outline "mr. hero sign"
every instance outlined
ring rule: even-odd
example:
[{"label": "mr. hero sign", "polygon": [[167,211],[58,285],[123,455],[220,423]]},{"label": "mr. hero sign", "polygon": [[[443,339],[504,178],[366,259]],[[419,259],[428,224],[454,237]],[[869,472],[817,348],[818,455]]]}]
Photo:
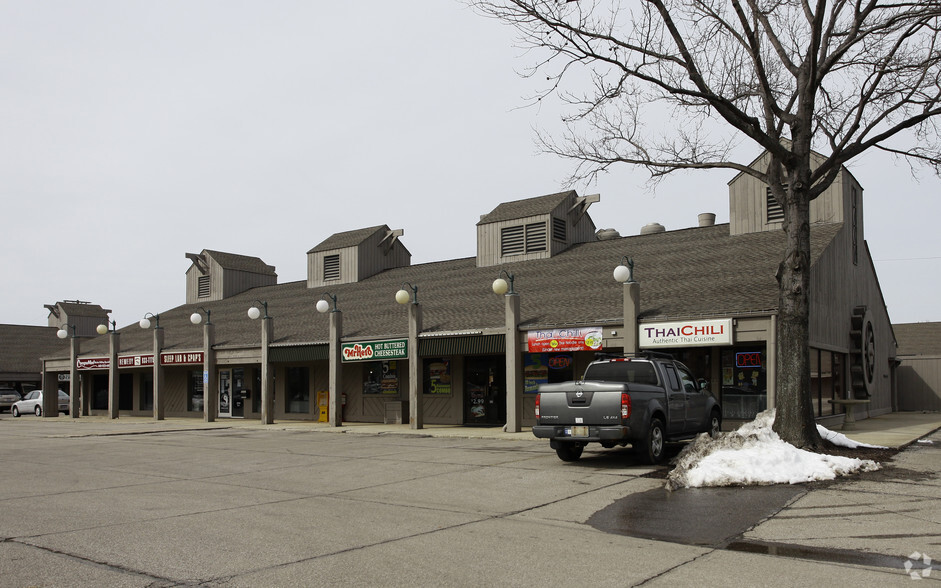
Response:
[{"label": "mr. hero sign", "polygon": [[728,345],[732,343],[732,319],[721,319],[720,320],[690,321],[659,323],[644,323],[639,326],[639,346],[643,348],[663,347]]}]

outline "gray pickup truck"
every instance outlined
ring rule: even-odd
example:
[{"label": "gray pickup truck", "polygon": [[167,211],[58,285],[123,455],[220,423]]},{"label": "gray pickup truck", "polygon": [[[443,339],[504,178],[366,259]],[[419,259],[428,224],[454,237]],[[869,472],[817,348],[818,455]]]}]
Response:
[{"label": "gray pickup truck", "polygon": [[540,385],[536,401],[537,424],[531,429],[536,437],[548,439],[562,461],[577,461],[586,444],[596,442],[607,448],[630,445],[649,463],[657,463],[662,459],[665,442],[691,438],[706,431],[714,436],[720,431],[722,414],[718,401],[708,392],[702,389],[687,367],[665,354],[643,353],[632,356],[610,356],[595,360],[589,365],[580,381]]}]

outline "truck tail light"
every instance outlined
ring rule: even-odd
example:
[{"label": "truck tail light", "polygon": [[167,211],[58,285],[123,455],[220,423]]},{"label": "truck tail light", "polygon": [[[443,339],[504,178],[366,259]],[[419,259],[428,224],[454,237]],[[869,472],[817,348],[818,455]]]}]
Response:
[{"label": "truck tail light", "polygon": [[537,394],[535,400],[535,416],[537,420],[540,416],[540,398],[541,394]]},{"label": "truck tail light", "polygon": [[[627,393],[621,393],[621,418],[626,419],[630,418],[631,414],[631,396]],[[538,412],[538,397],[537,399],[537,414]]]}]

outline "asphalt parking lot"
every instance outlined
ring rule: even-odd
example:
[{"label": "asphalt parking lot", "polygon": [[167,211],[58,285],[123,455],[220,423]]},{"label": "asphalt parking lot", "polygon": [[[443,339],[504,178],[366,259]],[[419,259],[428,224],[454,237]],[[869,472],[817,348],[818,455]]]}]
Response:
[{"label": "asphalt parking lot", "polygon": [[[737,538],[746,548],[625,535],[622,526],[599,524],[598,516],[623,516],[618,507],[633,496],[662,494],[658,509],[694,495],[665,492],[655,469],[639,465],[625,452],[598,453],[574,464],[561,462],[547,445],[523,437],[496,438],[372,433],[346,434],[306,427],[231,427],[221,424],[18,418],[0,417],[2,479],[0,483],[0,586],[513,586],[585,584],[599,586],[812,585],[824,582],[860,586],[909,585],[911,573],[941,582],[941,572],[911,554],[941,554],[941,481],[941,437],[935,434],[899,453],[890,467],[870,475],[821,486],[798,488],[772,513],[761,513]],[[747,501],[750,489],[742,487],[725,498],[702,499],[703,508],[735,510],[736,501]]]}]

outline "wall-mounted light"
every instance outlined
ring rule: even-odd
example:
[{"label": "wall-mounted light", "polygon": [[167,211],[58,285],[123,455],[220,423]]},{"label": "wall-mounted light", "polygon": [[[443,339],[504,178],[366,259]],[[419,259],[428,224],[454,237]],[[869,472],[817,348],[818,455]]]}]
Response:
[{"label": "wall-mounted light", "polygon": [[634,262],[632,258],[626,256],[622,256],[620,264],[614,269],[613,276],[615,280],[621,283],[634,283],[635,281],[633,275]]},{"label": "wall-mounted light", "polygon": [[[403,305],[408,304],[410,301],[414,304],[418,304],[417,295],[418,287],[406,282],[402,285],[401,289],[396,292],[395,297],[396,302]],[[406,287],[411,290],[411,295],[406,288]]]},{"label": "wall-mounted light", "polygon": [[[110,332],[115,332],[116,328],[116,321],[112,320],[110,321],[106,321],[106,323],[99,324],[96,328],[96,332],[100,335],[106,334]],[[109,330],[109,324],[111,325]]]},{"label": "wall-mounted light", "polygon": [[146,313],[144,317],[139,322],[139,326],[143,329],[147,329],[151,327],[151,323],[150,318],[154,318],[154,328],[156,329],[160,328],[159,325],[159,315],[151,313]]},{"label": "wall-mounted light", "polygon": [[202,313],[206,313],[206,324],[208,325],[212,324],[211,321],[211,311],[200,306],[191,314],[190,318],[190,322],[195,325],[201,324],[202,320]]},{"label": "wall-mounted light", "polygon": [[71,329],[71,335],[74,339],[76,336],[76,329],[75,325],[66,324],[60,328],[57,332],[57,337],[61,339],[65,339],[65,338],[69,337],[69,333],[68,329]]},{"label": "wall-mounted light", "polygon": [[270,318],[268,314],[268,305],[267,301],[263,301],[255,300],[252,306],[248,309],[247,313],[250,319],[255,320],[262,316],[260,311],[257,305],[261,305],[264,309],[264,314],[263,318]]},{"label": "wall-mounted light", "polygon": [[[337,303],[337,296],[329,293],[324,293],[316,304],[317,311],[321,313],[325,313],[329,311],[334,312],[338,312]],[[332,309],[329,300],[332,301]]]},{"label": "wall-mounted light", "polygon": [[[499,295],[507,294],[510,295],[515,295],[516,293],[514,289],[514,275],[505,270],[501,270],[500,274],[498,274],[498,278],[493,282],[492,287],[493,292]],[[502,278],[505,275],[507,279]]]}]

